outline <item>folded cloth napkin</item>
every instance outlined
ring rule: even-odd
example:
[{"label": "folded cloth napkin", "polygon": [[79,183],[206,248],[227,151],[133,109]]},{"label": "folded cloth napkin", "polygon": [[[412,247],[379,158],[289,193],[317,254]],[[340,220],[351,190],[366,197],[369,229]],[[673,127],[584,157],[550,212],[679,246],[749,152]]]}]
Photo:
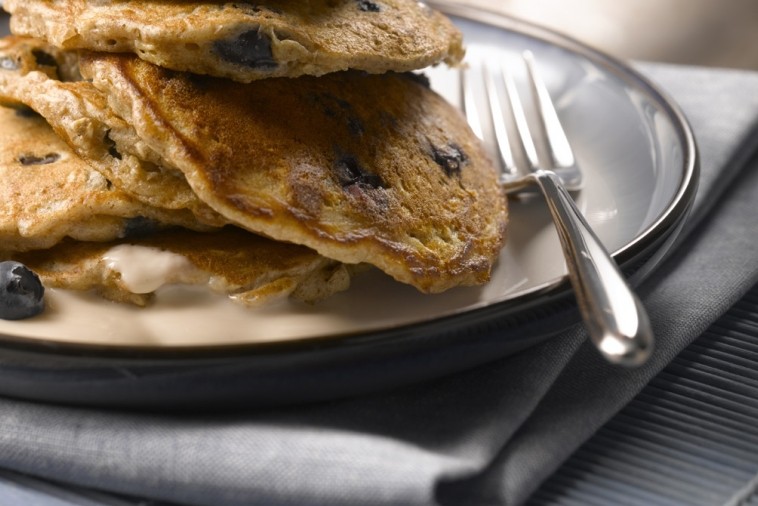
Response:
[{"label": "folded cloth napkin", "polygon": [[640,69],[664,88],[682,107],[693,127],[700,148],[702,177],[691,219],[674,253],[638,290],[648,310],[657,340],[657,351],[645,366],[632,370],[607,365],[588,342],[581,323],[552,339],[516,355],[440,379],[367,396],[312,405],[212,415],[131,413],[48,405],[0,398],[0,468],[78,486],[191,505],[306,504],[352,505],[519,504],[579,446],[641,390],[648,381],[758,281],[758,204],[758,128],[758,73],[644,64]]}]

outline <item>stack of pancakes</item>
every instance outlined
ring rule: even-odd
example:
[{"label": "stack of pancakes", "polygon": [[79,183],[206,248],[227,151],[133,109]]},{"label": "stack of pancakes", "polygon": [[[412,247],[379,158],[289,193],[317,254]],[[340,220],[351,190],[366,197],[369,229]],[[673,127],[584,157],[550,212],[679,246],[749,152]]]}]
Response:
[{"label": "stack of pancakes", "polygon": [[[486,282],[503,243],[507,211],[495,170],[459,112],[432,91],[423,77],[411,71],[442,62],[456,66],[463,56],[461,34],[445,16],[414,0],[264,0],[260,2],[109,0],[4,0],[14,34],[0,41],[0,121],[4,133],[0,141],[0,259],[18,259],[37,272],[47,286],[99,291],[110,299],[144,305],[161,283],[205,284],[248,305],[286,295],[313,302],[346,288],[356,265],[371,265],[427,294]],[[151,283],[133,283],[127,273],[141,262],[161,279]],[[165,262],[166,268],[146,264]]]}]

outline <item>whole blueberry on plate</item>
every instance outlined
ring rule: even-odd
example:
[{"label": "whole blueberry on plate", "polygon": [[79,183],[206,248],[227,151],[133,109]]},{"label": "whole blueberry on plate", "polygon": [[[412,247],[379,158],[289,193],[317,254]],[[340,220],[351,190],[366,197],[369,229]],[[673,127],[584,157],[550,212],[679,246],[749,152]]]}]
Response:
[{"label": "whole blueberry on plate", "polygon": [[17,320],[32,317],[43,311],[44,307],[44,288],[38,276],[21,263],[13,261],[2,261],[0,265],[0,318],[8,320]]}]

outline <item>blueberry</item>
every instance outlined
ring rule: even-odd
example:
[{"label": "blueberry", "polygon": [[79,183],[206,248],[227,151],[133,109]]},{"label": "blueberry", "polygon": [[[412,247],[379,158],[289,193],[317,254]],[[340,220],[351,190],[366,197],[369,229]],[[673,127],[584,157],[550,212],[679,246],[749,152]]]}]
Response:
[{"label": "blueberry", "polygon": [[16,116],[23,118],[40,118],[40,115],[35,111],[27,106],[20,104],[3,104],[7,107],[11,107],[15,112]]},{"label": "blueberry", "polygon": [[368,12],[380,12],[381,10],[379,5],[369,0],[358,0],[358,6],[361,11]]},{"label": "blueberry", "polygon": [[122,154],[117,150],[115,141],[110,137],[110,130],[107,130],[104,137],[103,141],[107,148],[109,155],[118,160],[122,160]]},{"label": "blueberry", "polygon": [[335,162],[334,168],[338,179],[343,189],[355,185],[362,188],[378,189],[386,186],[380,175],[373,174],[364,169],[354,157],[350,156],[343,156]]},{"label": "blueberry", "polygon": [[39,49],[34,49],[32,52],[36,63],[41,66],[58,67],[58,62],[53,56],[46,52]]},{"label": "blueberry", "polygon": [[44,311],[44,288],[38,276],[21,263],[13,261],[2,261],[0,265],[0,318],[8,320],[17,320],[32,317]]},{"label": "blueberry", "polygon": [[263,70],[272,70],[278,67],[278,63],[274,60],[272,49],[272,42],[270,37],[256,28],[247,31],[232,39],[219,40],[214,43],[214,51],[223,59],[229,62],[254,69]]},{"label": "blueberry", "polygon": [[127,238],[134,238],[147,236],[158,231],[161,227],[158,221],[146,217],[138,216],[137,217],[129,218],[125,223],[121,236]]},{"label": "blueberry", "polygon": [[468,162],[468,157],[459,145],[450,142],[448,145],[439,147],[432,144],[431,147],[433,160],[444,170],[445,174],[449,177],[460,174],[461,170]]},{"label": "blueberry", "polygon": [[345,100],[328,93],[313,95],[312,100],[319,105],[326,115],[331,118],[343,118],[351,134],[359,137],[363,135],[364,131],[364,126],[362,121],[356,114],[351,104]]},{"label": "blueberry", "polygon": [[43,156],[39,156],[28,154],[19,156],[18,160],[21,164],[25,166],[38,165],[44,165],[53,163],[57,161],[60,157],[60,155],[56,153],[49,153]]}]

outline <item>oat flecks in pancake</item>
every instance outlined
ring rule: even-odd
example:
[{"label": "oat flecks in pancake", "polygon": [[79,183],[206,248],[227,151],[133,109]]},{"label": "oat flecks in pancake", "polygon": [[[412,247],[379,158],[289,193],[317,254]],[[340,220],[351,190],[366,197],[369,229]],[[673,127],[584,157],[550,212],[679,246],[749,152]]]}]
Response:
[{"label": "oat flecks in pancake", "polygon": [[[78,81],[78,59],[73,54],[53,48],[41,41],[22,37],[9,36],[0,40],[0,104],[31,109],[44,117],[77,154],[100,172],[117,188],[152,207],[165,209],[168,214],[187,215],[190,211],[198,222],[206,226],[222,226],[228,222],[199,200],[180,172],[163,170],[159,165],[159,160],[134,133],[129,125],[110,111],[106,95],[87,82]],[[185,219],[185,226],[191,225],[191,221]]]},{"label": "oat flecks in pancake", "polygon": [[83,240],[101,241],[113,239],[134,231],[135,225],[154,228],[167,224],[199,227],[190,212],[165,211],[147,206],[114,187],[108,180],[78,157],[53,131],[44,119],[26,110],[16,110],[0,107],[0,223],[0,249],[5,252],[49,247],[68,236]]},{"label": "oat flecks in pancake", "polygon": [[379,75],[349,72],[294,79],[267,79],[246,84],[165,70],[128,55],[87,54],[81,61],[81,72],[108,96],[109,106],[133,128],[139,138],[162,158],[162,164],[182,171],[198,196],[226,218],[248,229],[281,240],[307,245],[325,256],[346,263],[369,263],[425,292],[440,292],[453,286],[485,283],[504,240],[507,210],[496,172],[458,111],[417,80],[406,75],[391,73]]},{"label": "oat flecks in pancake", "polygon": [[109,52],[131,52],[157,65],[173,69],[228,78],[242,82],[278,76],[319,75],[351,68],[374,73],[414,70],[444,61],[455,65],[463,56],[461,33],[444,15],[415,0],[269,0],[260,3],[216,1],[151,2],[139,0],[7,0],[4,8],[12,14],[11,25],[13,33],[44,39],[63,49],[84,49]]},{"label": "oat flecks in pancake", "polygon": [[292,296],[311,304],[349,287],[349,275],[345,266],[322,257],[308,248],[267,239],[233,227],[227,227],[216,232],[200,233],[177,229],[165,231],[140,238],[101,243],[66,241],[50,249],[19,254],[13,256],[36,272],[47,286],[77,290],[96,290],[109,299],[144,306],[150,302],[154,292],[135,293],[121,277],[121,273],[111,267],[105,257],[112,248],[125,246],[150,249],[179,255],[187,260],[187,266],[166,273],[165,284],[203,285],[216,292],[229,295],[235,301],[251,307],[283,297]]}]

